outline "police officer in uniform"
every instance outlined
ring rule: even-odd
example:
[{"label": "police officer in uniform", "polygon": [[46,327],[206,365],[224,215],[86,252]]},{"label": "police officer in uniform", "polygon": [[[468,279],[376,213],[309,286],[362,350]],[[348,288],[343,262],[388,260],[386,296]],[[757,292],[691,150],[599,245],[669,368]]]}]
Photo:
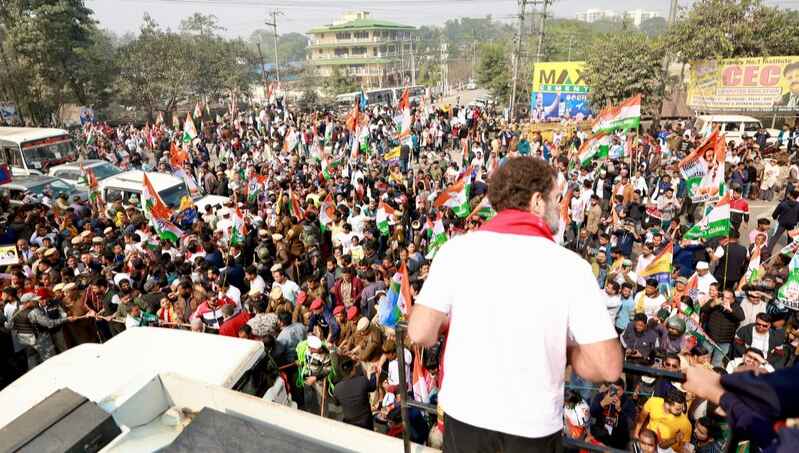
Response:
[{"label": "police officer in uniform", "polygon": [[60,347],[57,349],[61,352],[66,349],[61,331],[61,325],[69,319],[65,311],[57,301],[52,301],[48,298],[44,298],[38,297],[38,303],[27,316],[36,330],[36,348],[43,361],[56,354],[56,343]]}]

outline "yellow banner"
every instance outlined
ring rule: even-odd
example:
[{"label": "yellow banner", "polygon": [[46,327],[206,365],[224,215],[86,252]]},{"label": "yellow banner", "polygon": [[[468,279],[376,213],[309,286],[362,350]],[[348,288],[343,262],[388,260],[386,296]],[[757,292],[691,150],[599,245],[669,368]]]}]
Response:
[{"label": "yellow banner", "polygon": [[782,57],[762,57],[715,60],[703,60],[692,63],[688,81],[687,104],[695,110],[707,112],[723,111],[738,112],[799,112],[799,56],[784,56]]},{"label": "yellow banner", "polygon": [[586,94],[590,91],[582,75],[585,63],[584,61],[572,61],[570,62],[543,62],[535,64],[533,70],[533,92],[542,93]]}]

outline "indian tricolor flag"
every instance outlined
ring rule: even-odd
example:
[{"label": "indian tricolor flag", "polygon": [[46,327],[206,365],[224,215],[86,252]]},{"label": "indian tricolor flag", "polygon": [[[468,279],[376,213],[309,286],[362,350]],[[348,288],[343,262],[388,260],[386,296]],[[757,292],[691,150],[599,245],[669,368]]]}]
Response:
[{"label": "indian tricolor flag", "polygon": [[556,236],[556,243],[563,244],[565,241],[565,236],[566,228],[571,224],[570,213],[570,205],[573,195],[573,190],[569,190],[563,198],[560,203],[559,227]]},{"label": "indian tricolor flag", "polygon": [[693,226],[685,233],[684,238],[688,240],[708,239],[718,237],[724,237],[728,236],[731,228],[730,213],[730,198],[728,192],[722,198],[705,216],[701,221]]},{"label": "indian tricolor flag", "polygon": [[392,278],[386,297],[380,300],[378,307],[378,322],[387,327],[395,327],[398,323],[407,313],[412,304],[411,290],[407,268],[404,262],[403,262],[398,272]]},{"label": "indian tricolor flag", "polygon": [[339,159],[335,159],[329,162],[324,158],[321,163],[322,169],[322,174],[325,180],[330,181],[333,177],[333,170],[341,165],[342,161],[339,157]]},{"label": "indian tricolor flag", "polygon": [[381,235],[385,236],[389,236],[389,230],[390,226],[389,221],[390,217],[394,215],[396,211],[389,205],[381,201],[378,207],[376,214],[376,223]]},{"label": "indian tricolor flag", "polygon": [[442,219],[440,217],[432,224],[432,236],[431,241],[428,247],[428,252],[427,259],[433,259],[439,248],[446,242],[448,238],[444,227]]},{"label": "indian tricolor flag", "polygon": [[177,244],[184,234],[183,234],[182,230],[165,218],[153,217],[151,220],[160,239],[169,241]]},{"label": "indian tricolor flag", "polygon": [[466,169],[463,175],[456,183],[449,187],[439,194],[434,203],[437,208],[444,206],[448,207],[453,210],[457,216],[463,218],[468,216],[471,212],[471,208],[469,203],[469,199],[471,188],[472,168],[471,166]]},{"label": "indian tricolor flag", "polygon": [[183,129],[183,143],[190,143],[193,139],[197,137],[197,131],[190,112],[189,112],[185,121]]},{"label": "indian tricolor flag", "polygon": [[328,193],[326,197],[321,204],[319,216],[319,220],[322,231],[326,231],[330,229],[329,228],[330,223],[332,223],[335,211],[335,206],[333,198],[331,193]]},{"label": "indian tricolor flag", "polygon": [[586,140],[582,145],[578,153],[578,157],[581,165],[584,166],[588,165],[593,160],[608,157],[608,154],[611,142],[611,136],[604,132],[600,132]]},{"label": "indian tricolor flag", "polygon": [[424,367],[421,352],[421,348],[417,348],[415,352],[413,363],[412,376],[412,383],[414,399],[421,402],[426,403],[430,403],[430,394],[433,388],[433,379],[429,371]]},{"label": "indian tricolor flag", "polygon": [[289,190],[289,197],[288,202],[289,214],[296,219],[300,220],[304,218],[304,212],[301,205],[300,201],[297,195],[293,191]]},{"label": "indian tricolor flag", "polygon": [[144,188],[141,199],[142,209],[147,218],[170,219],[172,215],[170,208],[166,205],[154,188],[149,178],[146,173],[143,173],[143,184]]},{"label": "indian tricolor flag", "polygon": [[485,195],[478,205],[470,214],[467,218],[471,218],[476,215],[486,220],[489,220],[495,216],[496,212],[491,205],[490,200]]},{"label": "indian tricolor flag", "polygon": [[232,225],[230,233],[230,245],[241,245],[244,243],[247,233],[247,229],[245,221],[243,214],[239,208],[237,207],[232,217]]},{"label": "indian tricolor flag", "polygon": [[600,112],[596,119],[592,130],[594,133],[603,132],[611,133],[620,129],[637,129],[640,123],[641,109],[641,95],[637,95],[622,102],[617,106],[612,106]]}]

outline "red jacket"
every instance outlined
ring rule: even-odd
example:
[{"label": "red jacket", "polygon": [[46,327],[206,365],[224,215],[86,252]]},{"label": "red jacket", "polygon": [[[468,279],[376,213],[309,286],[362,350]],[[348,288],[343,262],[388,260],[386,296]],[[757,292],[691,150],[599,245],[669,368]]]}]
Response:
[{"label": "red jacket", "polygon": [[244,326],[249,320],[251,318],[249,312],[243,311],[238,314],[224,322],[219,330],[219,335],[226,336],[234,337],[238,337],[238,332],[242,326]]},{"label": "red jacket", "polygon": [[[351,297],[350,299],[352,303],[359,304],[361,294],[364,288],[364,284],[357,276],[353,276],[351,280],[351,289],[350,293]],[[335,283],[332,290],[335,300],[336,305],[343,305],[343,300],[341,296],[341,286],[343,279],[339,278]]]}]

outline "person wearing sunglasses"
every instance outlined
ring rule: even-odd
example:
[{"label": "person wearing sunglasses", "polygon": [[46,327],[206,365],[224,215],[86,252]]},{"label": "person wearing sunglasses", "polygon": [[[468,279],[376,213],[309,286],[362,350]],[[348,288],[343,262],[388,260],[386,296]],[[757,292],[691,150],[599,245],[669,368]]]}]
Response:
[{"label": "person wearing sunglasses", "polygon": [[785,366],[787,355],[784,347],[786,343],[785,331],[782,329],[773,329],[770,315],[766,313],[760,313],[755,317],[755,322],[741,327],[737,330],[734,341],[734,345],[737,356],[741,357],[745,355],[748,348],[754,348],[762,352],[763,357],[776,369],[779,369]]}]

